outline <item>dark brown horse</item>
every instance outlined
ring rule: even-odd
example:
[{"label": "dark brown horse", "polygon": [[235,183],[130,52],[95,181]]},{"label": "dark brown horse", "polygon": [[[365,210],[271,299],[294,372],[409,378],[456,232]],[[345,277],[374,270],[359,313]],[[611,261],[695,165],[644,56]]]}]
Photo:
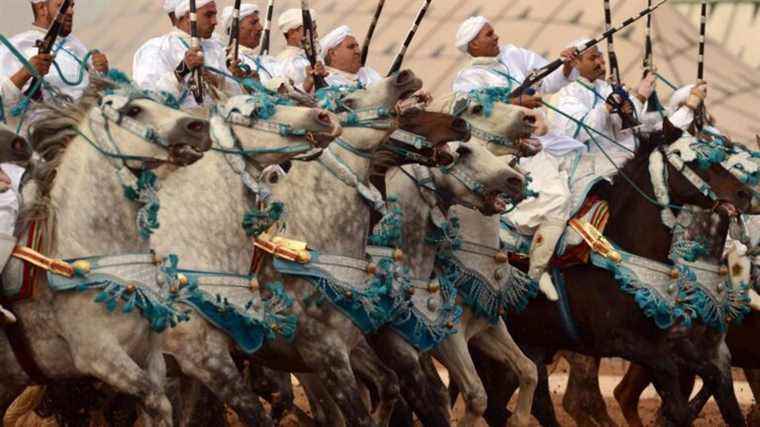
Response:
[{"label": "dark brown horse", "polygon": [[[733,367],[744,368],[749,381],[756,381],[757,374],[754,370],[760,369],[760,346],[757,339],[760,328],[760,313],[754,312],[743,319],[742,324],[730,326],[726,339],[726,343],[731,354],[731,363]],[[621,407],[624,416],[628,424],[633,427],[644,426],[638,412],[638,403],[642,392],[650,384],[650,378],[646,370],[640,366],[632,364],[629,368],[620,384],[615,389],[615,396]],[[710,396],[704,388],[697,395],[692,403],[692,409],[696,414],[700,411]],[[596,391],[584,391],[588,400],[599,398]],[[690,390],[694,382],[692,377],[687,377],[685,381]]]},{"label": "dark brown horse", "polygon": [[[651,374],[656,388],[663,398],[665,420],[672,425],[686,425],[690,419],[687,396],[679,383],[679,368],[683,367],[700,376],[715,394],[725,420],[731,425],[744,425],[744,420],[734,394],[730,374],[726,375],[713,361],[718,359],[718,347],[723,336],[697,322],[690,329],[677,324],[665,330],[658,329],[637,305],[632,297],[622,292],[610,272],[590,265],[578,265],[563,269],[565,281],[564,293],[568,309],[564,316],[559,304],[542,299],[532,301],[524,312],[508,314],[507,323],[514,337],[537,364],[540,378],[533,412],[544,425],[558,425],[549,395],[547,374],[544,366],[558,350],[567,350],[598,357],[622,357],[646,367]],[[621,171],[635,186],[618,173],[613,185],[595,190],[609,202],[610,214],[606,236],[627,252],[667,264],[672,232],[660,220],[660,207],[642,197],[639,190],[650,197],[653,193],[649,169],[649,155],[676,140],[680,133],[668,128],[667,135],[659,133],[643,139],[635,156]],[[690,165],[702,179],[708,182],[723,204],[730,204],[742,211],[749,210],[751,201],[750,191],[725,169],[718,165],[703,169]],[[672,204],[680,205],[691,204],[707,209],[714,207],[714,203],[695,188],[680,171],[665,161],[668,172],[668,185]],[[502,425],[509,415],[503,409],[514,391],[514,385],[491,381],[486,386],[489,398],[488,420],[491,425]],[[482,377],[485,382],[505,371],[506,367],[495,364],[478,355]],[[570,329],[568,319],[572,319],[575,327]],[[728,216],[724,214],[723,219],[727,224]]]}]

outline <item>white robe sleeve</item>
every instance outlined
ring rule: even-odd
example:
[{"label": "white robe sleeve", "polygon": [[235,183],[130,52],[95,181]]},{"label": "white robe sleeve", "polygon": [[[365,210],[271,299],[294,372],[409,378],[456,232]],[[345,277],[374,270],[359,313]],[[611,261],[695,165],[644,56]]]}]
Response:
[{"label": "white robe sleeve", "polygon": [[175,77],[174,72],[178,64],[169,64],[167,58],[169,56],[162,52],[160,40],[156,39],[149,41],[141,47],[136,53],[133,60],[133,78],[136,84],[143,89],[155,91],[163,91],[179,97],[181,90],[181,86]]},{"label": "white robe sleeve", "polygon": [[[549,63],[545,58],[529,50],[520,48],[513,48],[510,53],[511,59],[515,64],[520,67],[524,75],[527,76],[532,72],[543,67]],[[541,81],[538,92],[543,93],[554,93],[571,83],[577,78],[577,73],[574,69],[568,79],[563,72],[563,67],[560,67]]]},{"label": "white robe sleeve", "polygon": [[[582,90],[586,91],[586,88],[573,86],[564,89],[560,94],[559,101],[557,107],[559,110],[590,127],[599,130],[606,129],[608,122],[610,116],[605,107],[605,102],[598,102],[596,106],[587,105],[584,98],[577,91]],[[579,123],[557,113],[555,116],[554,128],[557,132],[572,137],[581,141],[585,141],[590,138],[588,132]]]},{"label": "white robe sleeve", "polygon": [[681,106],[676,112],[669,117],[669,121],[675,126],[683,130],[687,130],[689,126],[690,126],[694,119],[694,112],[689,108],[685,106]]},{"label": "white robe sleeve", "polygon": [[0,76],[0,94],[2,98],[3,103],[7,109],[8,108],[18,103],[22,93],[8,77],[4,76]]},{"label": "white robe sleeve", "polygon": [[295,86],[302,89],[306,79],[306,71],[310,64],[306,58],[300,55],[286,60],[283,64],[283,71],[284,75],[293,81]]},{"label": "white robe sleeve", "polygon": [[468,93],[472,91],[486,87],[487,85],[483,75],[486,72],[476,67],[472,67],[461,71],[455,78],[452,88],[453,92],[462,93]]},{"label": "white robe sleeve", "polygon": [[366,87],[371,86],[383,80],[383,77],[374,69],[370,67],[363,67],[359,70],[358,77],[359,81]]}]

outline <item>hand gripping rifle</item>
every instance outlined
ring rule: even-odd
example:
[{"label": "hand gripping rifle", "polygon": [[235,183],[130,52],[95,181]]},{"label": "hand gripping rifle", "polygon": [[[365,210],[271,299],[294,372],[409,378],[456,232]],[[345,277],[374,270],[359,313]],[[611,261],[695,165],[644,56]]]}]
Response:
[{"label": "hand gripping rifle", "polygon": [[[314,31],[314,27],[308,0],[301,0],[304,34],[304,50],[312,68],[316,67],[317,61],[317,52]],[[315,91],[328,86],[323,76],[319,75],[314,75],[314,81]]]},{"label": "hand gripping rifle", "polygon": [[620,74],[620,69],[617,56],[614,47],[614,39],[613,34],[609,32],[612,24],[610,0],[604,0],[605,29],[607,43],[608,55],[610,67],[611,85],[613,90],[606,102],[612,106],[612,113],[618,114],[622,121],[622,129],[629,129],[641,124],[633,115],[624,113],[623,106],[627,103],[631,102],[629,94],[623,85]]},{"label": "hand gripping rifle", "polygon": [[[203,76],[202,66],[192,70],[190,85],[190,89],[197,104],[202,104],[204,99]],[[191,48],[200,48],[200,41],[198,36],[196,0],[189,0],[190,10]]]},{"label": "hand gripping rifle", "polygon": [[[39,54],[50,54],[52,51],[55,43],[63,28],[66,11],[67,11],[71,4],[71,0],[64,0],[56,16],[44,38],[36,41],[36,45]],[[42,101],[42,92],[40,83],[37,77],[35,77],[24,95],[36,101]]]},{"label": "hand gripping rifle", "polygon": [[[564,59],[559,58],[541,68],[536,70],[529,75],[522,84],[513,90],[510,95],[510,98],[516,98],[528,93],[533,87],[564,64]],[[639,19],[652,13],[669,0],[662,0],[654,6],[644,9],[639,14],[629,18],[617,26],[611,28],[596,38],[589,41],[582,46],[576,49],[576,54],[581,54],[590,48],[598,44],[609,36],[615,34],[639,20]]]},{"label": "hand gripping rifle", "polygon": [[373,19],[368,29],[367,35],[366,35],[362,49],[361,58],[361,65],[365,66],[367,61],[371,42],[373,36],[380,16],[384,7],[385,0],[379,0]]},{"label": "hand gripping rifle", "polygon": [[426,0],[419,10],[412,26],[408,32],[405,41],[394,59],[387,75],[388,77],[392,75],[400,70],[406,53],[415,35],[417,30],[427,11],[432,1],[433,0]]},{"label": "hand gripping rifle", "polygon": [[260,55],[268,55],[270,46],[271,24],[273,17],[274,4],[274,0],[268,0],[268,5],[266,18],[263,35],[262,37]]}]

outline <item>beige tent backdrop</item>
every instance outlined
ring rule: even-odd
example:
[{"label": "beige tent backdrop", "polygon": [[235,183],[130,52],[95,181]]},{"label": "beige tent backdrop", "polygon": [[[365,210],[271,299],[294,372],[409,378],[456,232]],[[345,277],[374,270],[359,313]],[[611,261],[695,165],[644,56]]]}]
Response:
[{"label": "beige tent backdrop", "polygon": [[[405,63],[423,78],[427,88],[437,95],[448,93],[453,77],[466,58],[453,47],[454,34],[460,22],[469,16],[481,14],[493,20],[503,43],[511,43],[528,48],[548,57],[554,57],[568,43],[582,36],[592,36],[601,32],[603,25],[603,0],[434,0],[408,55]],[[711,86],[708,105],[719,122],[719,126],[735,138],[750,142],[760,131],[760,17],[758,11],[760,0],[711,1],[705,75]],[[131,73],[132,54],[143,41],[169,30],[168,20],[160,9],[160,0],[77,0],[76,34],[91,48],[99,48],[110,56],[112,65]],[[696,77],[696,65],[699,11],[698,0],[672,0],[658,11],[654,22],[655,60],[661,74],[677,85],[692,82]],[[373,44],[369,64],[383,73],[387,69],[422,0],[387,0]],[[376,0],[312,0],[312,7],[317,10],[319,30],[322,34],[340,24],[349,24],[362,40],[376,5]],[[640,78],[644,37],[643,20],[617,38],[617,47],[625,82],[633,85]],[[0,0],[0,31],[7,36],[24,30],[32,20],[28,0]],[[618,22],[646,7],[646,0],[612,0],[613,22]],[[286,8],[299,6],[300,2],[292,0],[275,0],[275,17]],[[284,42],[274,24],[273,52],[277,52]],[[660,89],[663,98],[669,97],[670,90],[661,82]],[[220,7],[232,4],[232,0],[217,0]],[[259,0],[259,6],[264,8],[267,0]]]}]

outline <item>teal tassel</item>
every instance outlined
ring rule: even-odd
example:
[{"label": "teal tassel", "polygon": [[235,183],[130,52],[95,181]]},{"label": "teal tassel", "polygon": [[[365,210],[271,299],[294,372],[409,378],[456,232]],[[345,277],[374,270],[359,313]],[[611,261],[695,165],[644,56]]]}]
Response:
[{"label": "teal tassel", "polygon": [[256,208],[252,208],[244,215],[243,226],[247,236],[251,237],[260,235],[269,229],[274,224],[282,218],[285,208],[284,204],[280,202],[273,202],[264,210],[260,210]]}]

